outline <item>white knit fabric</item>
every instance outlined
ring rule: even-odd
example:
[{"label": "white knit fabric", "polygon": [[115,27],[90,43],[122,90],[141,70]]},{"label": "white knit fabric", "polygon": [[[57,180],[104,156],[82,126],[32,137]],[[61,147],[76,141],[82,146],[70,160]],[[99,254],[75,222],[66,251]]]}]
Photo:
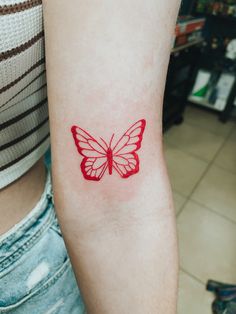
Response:
[{"label": "white knit fabric", "polygon": [[[15,95],[20,91],[27,85],[31,82],[41,73],[45,70],[45,64],[40,64],[35,70],[31,72],[17,83],[13,86],[11,87],[0,95],[0,114],[1,116],[1,112],[5,110],[7,108],[3,108],[3,104],[4,104]],[[0,71],[2,71],[1,68],[1,62],[0,65]]]},{"label": "white knit fabric", "polygon": [[[22,75],[23,74],[33,66],[36,62],[40,60],[44,57],[43,40],[44,39],[40,39],[28,49],[19,54],[1,62],[0,66],[1,70],[0,85],[0,89],[4,86],[11,83],[12,80]],[[1,102],[1,97],[0,100]]]},{"label": "white knit fabric", "polygon": [[[45,152],[49,146],[49,128],[46,79],[45,66],[45,57],[43,29],[42,4],[34,1],[14,0],[0,0],[0,188],[3,188],[17,179],[30,169],[41,157]],[[17,8],[14,4],[20,4]]]},{"label": "white knit fabric", "polygon": [[[46,76],[45,71],[43,74],[42,72],[45,67],[44,63],[43,65],[36,69],[33,73],[33,75],[28,74],[27,79],[22,79],[17,85],[18,89],[20,89],[21,91],[15,95],[11,96],[12,92],[10,87],[4,94],[6,100],[7,98],[7,101],[2,101],[2,105],[0,107],[0,112],[2,113],[7,110],[9,109],[16,104],[27,99],[28,97],[34,93],[40,88],[45,85],[46,80]],[[45,88],[40,92],[43,93],[44,91],[44,97],[48,96],[47,95],[46,88]],[[22,90],[22,87],[23,86],[27,85],[27,81],[29,81],[30,82],[27,88],[26,88]],[[15,85],[12,89],[16,89]],[[4,100],[4,97],[1,99]],[[3,118],[0,119],[3,121]],[[43,99],[42,96],[41,99]]]},{"label": "white knit fabric", "polygon": [[42,31],[43,27],[42,22],[42,6],[37,6],[21,12],[14,13],[10,18],[13,25],[17,25],[17,28],[9,28],[9,15],[5,15],[0,18],[1,41],[0,42],[0,52],[3,52],[24,44],[26,42]]},{"label": "white knit fabric", "polygon": [[34,165],[37,160],[45,153],[48,148],[50,144],[49,139],[47,139],[38,149],[33,151],[32,153],[22,160],[10,168],[8,168],[1,173],[0,176],[0,189],[3,188],[13,182],[21,176],[29,169]]}]

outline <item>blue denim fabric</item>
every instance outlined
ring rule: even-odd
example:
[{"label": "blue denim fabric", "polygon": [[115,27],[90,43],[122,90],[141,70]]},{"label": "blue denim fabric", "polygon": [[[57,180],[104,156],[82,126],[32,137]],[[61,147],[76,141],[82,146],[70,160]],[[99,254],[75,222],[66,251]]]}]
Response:
[{"label": "blue denim fabric", "polygon": [[51,188],[50,175],[48,174],[45,190],[40,200],[33,210],[22,220],[7,232],[0,237],[0,313],[27,314],[79,314],[86,313],[84,305],[76,281],[56,217],[53,204]]}]

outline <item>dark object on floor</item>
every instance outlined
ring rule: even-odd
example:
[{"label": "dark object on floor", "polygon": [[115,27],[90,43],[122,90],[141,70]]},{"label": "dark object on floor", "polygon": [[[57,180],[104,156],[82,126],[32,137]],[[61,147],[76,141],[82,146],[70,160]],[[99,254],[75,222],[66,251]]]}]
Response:
[{"label": "dark object on floor", "polygon": [[212,308],[213,314],[236,314],[236,284],[228,284],[217,282],[218,281],[209,280],[207,283],[206,289],[211,292],[215,294],[215,299],[212,304]]}]

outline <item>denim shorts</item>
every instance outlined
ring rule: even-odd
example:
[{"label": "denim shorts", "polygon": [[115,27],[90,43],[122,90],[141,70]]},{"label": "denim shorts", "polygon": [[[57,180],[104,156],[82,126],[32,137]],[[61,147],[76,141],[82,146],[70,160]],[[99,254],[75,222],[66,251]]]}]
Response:
[{"label": "denim shorts", "polygon": [[0,237],[0,313],[27,314],[77,314],[86,313],[85,308],[66,249],[58,223],[54,209],[50,178],[50,174],[48,173],[45,189],[39,201],[33,210],[21,221]]}]

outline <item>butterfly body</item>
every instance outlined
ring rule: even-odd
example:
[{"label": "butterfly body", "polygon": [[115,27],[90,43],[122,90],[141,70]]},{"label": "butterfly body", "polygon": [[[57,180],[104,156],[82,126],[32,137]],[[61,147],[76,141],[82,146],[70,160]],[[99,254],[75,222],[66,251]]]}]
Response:
[{"label": "butterfly body", "polygon": [[98,141],[89,134],[89,133],[77,126],[73,126],[71,130],[78,152],[84,157],[81,163],[81,170],[84,178],[88,180],[99,181],[103,176],[107,169],[110,176],[112,174],[114,169],[122,178],[127,178],[139,171],[139,158],[136,152],[141,146],[142,138],[146,123],[144,119],[138,121],[129,128],[117,142],[115,145],[111,145],[115,134],[113,134],[108,145],[104,139],[100,138],[102,141]]},{"label": "butterfly body", "polygon": [[113,160],[112,148],[111,150],[110,146],[107,151],[107,156],[108,166],[108,170],[110,175],[112,174]]}]

